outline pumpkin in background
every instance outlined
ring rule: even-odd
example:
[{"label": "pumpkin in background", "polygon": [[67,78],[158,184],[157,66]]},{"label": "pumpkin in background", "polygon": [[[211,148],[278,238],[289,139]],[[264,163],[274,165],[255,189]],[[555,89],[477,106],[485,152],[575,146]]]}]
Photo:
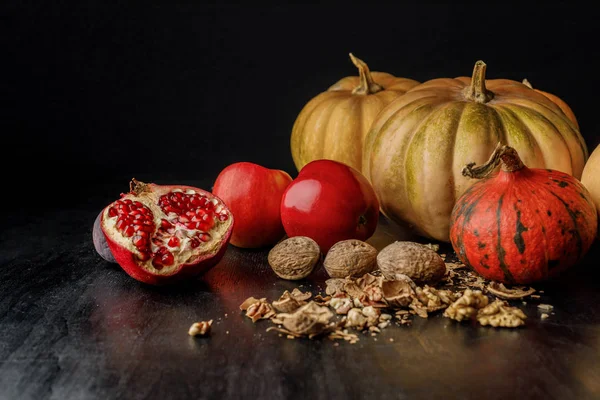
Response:
[{"label": "pumpkin in background", "polygon": [[418,84],[416,80],[396,77],[386,72],[371,72],[366,63],[350,54],[350,58],[359,71],[359,76],[351,76],[343,78],[312,99],[302,108],[293,125],[291,137],[291,149],[293,160],[298,171],[311,161],[319,159],[330,159],[344,163],[360,171],[362,167],[362,153],[364,138],[369,129],[374,118],[385,106],[411,88]]},{"label": "pumpkin in background", "polygon": [[563,112],[575,125],[579,130],[579,125],[575,115],[570,106],[563,100],[557,96],[551,93],[547,92],[534,88],[528,80],[524,79],[522,83],[536,91],[546,96],[558,106]]},{"label": "pumpkin in background", "polygon": [[580,133],[554,102],[520,82],[506,79],[485,80],[486,63],[477,61],[471,77],[437,78],[418,85],[388,105],[374,121],[365,141],[363,165],[363,173],[371,182],[380,200],[382,214],[402,225],[409,225],[417,234],[440,241],[449,241],[449,224],[451,211],[456,200],[473,182],[462,176],[461,171],[464,165],[472,161],[479,163],[485,162],[498,142],[509,145],[518,151],[525,164],[533,168],[551,168],[580,178],[588,153],[587,145]]},{"label": "pumpkin in background", "polygon": [[[596,208],[587,189],[573,176],[556,170],[529,168],[524,165],[515,149],[505,145],[498,145],[489,160],[481,166],[467,165],[462,172],[466,177],[479,179],[457,201],[451,215],[450,239],[459,259],[466,265],[471,267],[486,279],[511,284],[530,284],[552,278],[581,261],[594,241],[598,224]],[[498,164],[502,168],[497,171]]]},{"label": "pumpkin in background", "polygon": [[581,182],[586,188],[589,191],[597,209],[600,213],[600,146],[597,146],[591,154],[584,168],[583,173],[581,178]]}]

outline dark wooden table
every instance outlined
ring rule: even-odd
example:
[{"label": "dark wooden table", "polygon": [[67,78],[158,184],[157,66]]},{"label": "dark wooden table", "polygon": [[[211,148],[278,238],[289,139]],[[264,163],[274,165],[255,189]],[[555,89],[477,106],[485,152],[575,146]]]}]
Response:
[{"label": "dark wooden table", "polygon": [[[600,247],[595,245],[584,263],[554,282],[535,287],[543,292],[541,298],[522,306],[528,317],[526,326],[519,329],[500,329],[458,323],[436,314],[427,319],[415,318],[412,326],[391,326],[375,337],[360,334],[356,344],[326,340],[288,339],[264,330],[271,325],[267,320],[254,323],[239,310],[240,303],[249,296],[277,299],[284,289],[321,290],[326,276],[322,268],[304,281],[295,283],[278,279],[266,263],[267,250],[242,250],[230,246],[222,262],[200,279],[177,287],[150,287],[134,281],[115,264],[107,263],[96,254],[91,239],[91,227],[100,208],[118,194],[98,186],[97,193],[64,208],[32,209],[3,218],[0,242],[0,400],[33,399],[287,399],[509,399],[600,399],[600,285],[594,274]],[[398,239],[411,239],[409,234],[383,220],[371,241],[377,248]],[[207,338],[192,338],[186,332],[194,321],[214,319],[213,334]],[[542,321],[536,303],[553,304],[554,314]]]}]

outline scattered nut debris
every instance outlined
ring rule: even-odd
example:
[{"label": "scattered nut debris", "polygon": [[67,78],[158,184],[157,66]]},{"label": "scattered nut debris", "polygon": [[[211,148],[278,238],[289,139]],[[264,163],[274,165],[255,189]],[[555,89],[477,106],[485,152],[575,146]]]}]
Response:
[{"label": "scattered nut debris", "polygon": [[[252,321],[269,320],[275,325],[267,327],[267,331],[276,331],[278,335],[289,339],[326,337],[333,341],[343,340],[352,344],[359,341],[359,334],[376,337],[390,325],[411,326],[414,317],[428,318],[433,313],[441,312],[441,316],[458,321],[473,321],[485,326],[513,328],[524,325],[527,317],[522,310],[509,304],[507,300],[516,300],[534,296],[535,289],[520,286],[508,287],[502,284],[487,281],[470,268],[446,255],[444,274],[439,276],[415,281],[408,275],[395,267],[393,277],[378,269],[356,276],[333,277],[325,281],[325,293],[318,293],[314,296],[310,291],[304,292],[297,288],[291,291],[285,290],[278,300],[269,303],[266,298],[247,298],[240,307]],[[538,305],[540,310],[551,311],[552,305]],[[428,252],[437,250],[430,246],[419,245]],[[433,263],[438,261],[432,256]],[[427,276],[424,272],[421,277]]]},{"label": "scattered nut debris", "polygon": [[189,336],[208,336],[210,333],[213,320],[211,319],[212,320],[196,322],[191,325],[188,331]]},{"label": "scattered nut debris", "polygon": [[549,318],[549,314],[545,313],[543,313],[540,315],[540,319],[544,320],[548,318]]},{"label": "scattered nut debris", "polygon": [[537,291],[533,288],[527,288],[519,286],[508,288],[502,283],[495,282],[491,282],[486,286],[486,290],[497,297],[510,300],[515,299],[520,299],[531,295]]}]

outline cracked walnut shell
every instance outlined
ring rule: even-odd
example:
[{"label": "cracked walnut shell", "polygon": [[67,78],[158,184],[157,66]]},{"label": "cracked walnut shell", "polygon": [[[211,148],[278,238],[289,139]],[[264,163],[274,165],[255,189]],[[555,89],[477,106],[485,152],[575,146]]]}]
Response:
[{"label": "cracked walnut shell", "polygon": [[381,250],[377,256],[377,264],[384,277],[389,280],[395,280],[397,275],[405,275],[409,277],[414,281],[421,284],[437,282],[445,276],[447,270],[444,260],[433,250],[428,246],[413,242],[405,241],[397,241],[390,244]]},{"label": "cracked walnut shell", "polygon": [[299,280],[307,277],[313,270],[320,259],[321,254],[319,245],[312,239],[304,236],[296,236],[281,241],[270,250],[268,256],[268,262],[276,275],[283,279],[290,280]]},{"label": "cracked walnut shell", "polygon": [[326,256],[323,263],[324,267],[331,278],[357,277],[373,271],[376,267],[377,250],[371,245],[358,239],[351,239],[338,242],[331,247]]}]

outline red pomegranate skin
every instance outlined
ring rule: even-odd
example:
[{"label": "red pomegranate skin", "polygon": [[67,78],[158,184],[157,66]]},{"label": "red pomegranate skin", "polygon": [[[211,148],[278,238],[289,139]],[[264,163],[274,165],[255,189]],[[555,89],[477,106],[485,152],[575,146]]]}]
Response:
[{"label": "red pomegranate skin", "polygon": [[224,243],[216,254],[197,259],[193,264],[180,264],[178,268],[174,270],[168,275],[160,274],[162,275],[154,274],[144,269],[139,263],[135,255],[124,248],[116,244],[107,237],[107,243],[115,259],[122,269],[130,276],[138,281],[151,285],[159,286],[175,284],[184,280],[198,276],[204,273],[216,265],[223,257],[227,248],[227,243],[228,237],[223,237]]},{"label": "red pomegranate skin", "polygon": [[350,239],[366,240],[372,236],[376,229],[379,216],[379,204],[376,194],[368,181],[360,172],[345,164],[331,160],[315,160],[304,166],[294,180],[288,187],[283,195],[281,206],[281,212],[282,222],[286,233],[289,237],[298,236],[306,236],[311,238],[319,244],[321,250],[324,254],[338,241]]},{"label": "red pomegranate skin", "polygon": [[292,179],[288,173],[282,170],[272,169],[250,162],[237,162],[226,167],[218,175],[213,186],[212,193],[222,199],[234,216],[236,223],[230,241],[232,245],[242,248],[260,248],[273,245],[283,238],[285,233],[281,220],[280,209],[282,195]]},{"label": "red pomegranate skin", "polygon": [[597,230],[597,214],[589,193],[578,180],[567,174],[553,170],[524,168],[511,172],[501,170],[493,176],[475,183],[457,202],[451,214],[450,240],[460,260],[487,279],[508,284],[531,284],[552,278],[578,263],[586,254],[595,238]]}]

